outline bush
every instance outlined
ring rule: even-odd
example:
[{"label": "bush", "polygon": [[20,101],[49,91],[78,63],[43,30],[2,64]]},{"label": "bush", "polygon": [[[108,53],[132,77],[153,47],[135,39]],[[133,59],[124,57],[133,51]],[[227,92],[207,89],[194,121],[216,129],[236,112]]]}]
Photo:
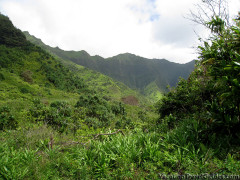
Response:
[{"label": "bush", "polygon": [[3,107],[1,107],[0,110],[0,130],[12,129],[16,129],[18,124],[15,118],[12,114],[9,107],[5,106]]},{"label": "bush", "polygon": [[21,89],[20,87],[20,92],[24,94],[29,93],[30,92],[28,88],[26,87],[22,87]]},{"label": "bush", "polygon": [[85,121],[84,121],[89,128],[92,127],[96,130],[98,128],[103,127],[103,125],[101,121],[99,121],[99,119],[92,117],[86,117]]},{"label": "bush", "polygon": [[72,129],[76,130],[76,127],[79,127],[78,123],[75,119],[75,115],[74,114],[71,106],[67,103],[63,101],[57,101],[50,104],[50,108],[40,102],[40,100],[36,99],[38,100],[34,100],[34,104],[32,108],[30,108],[29,112],[30,118],[34,121],[38,122],[42,122],[52,127],[62,133]]},{"label": "bush", "polygon": [[73,92],[79,92],[79,91],[84,89],[85,87],[85,85],[83,81],[80,77],[78,77],[71,72],[65,67],[61,64],[59,63],[53,67],[50,65],[46,63],[43,63],[41,67],[41,68],[46,74],[47,79],[57,88],[59,89],[68,91]]},{"label": "bush", "polygon": [[107,126],[110,124],[110,120],[114,118],[114,114],[112,112],[111,106],[109,105],[107,101],[96,95],[81,95],[75,106],[77,108],[83,107],[86,108],[86,116],[93,118],[97,118],[101,123],[96,123],[102,127]]},{"label": "bush", "polygon": [[112,105],[111,109],[114,114],[117,115],[126,115],[126,111],[125,108],[121,102],[120,102],[117,104]]},{"label": "bush", "polygon": [[0,81],[6,80],[5,79],[5,78],[3,74],[1,72],[0,75]]}]

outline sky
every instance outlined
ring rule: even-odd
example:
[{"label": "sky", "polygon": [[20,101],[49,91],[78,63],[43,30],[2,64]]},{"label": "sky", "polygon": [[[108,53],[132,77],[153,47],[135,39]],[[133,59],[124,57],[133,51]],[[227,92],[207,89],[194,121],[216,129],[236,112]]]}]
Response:
[{"label": "sky", "polygon": [[[198,4],[200,0],[104,0],[0,0],[0,12],[10,18],[15,26],[23,31],[27,31],[47,44],[53,47],[58,47],[65,50],[85,50],[91,55],[99,55],[105,58],[124,53],[130,53],[150,59],[160,59],[164,58],[170,61],[180,63],[186,63],[198,57],[196,48],[199,43],[198,37],[206,37],[207,31],[199,25],[197,25],[184,17],[189,13],[189,10],[195,10],[194,4]],[[229,10],[231,16],[236,15],[240,8],[240,0],[229,0]]]}]

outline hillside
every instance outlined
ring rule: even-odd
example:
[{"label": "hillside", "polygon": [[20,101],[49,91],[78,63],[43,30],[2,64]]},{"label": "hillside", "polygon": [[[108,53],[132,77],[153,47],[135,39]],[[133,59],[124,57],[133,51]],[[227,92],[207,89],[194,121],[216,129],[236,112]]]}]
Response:
[{"label": "hillside", "polygon": [[[71,70],[76,75],[82,79],[90,89],[95,90],[100,94],[101,94],[109,99],[113,101],[121,101],[122,98],[132,95],[138,98],[140,102],[149,103],[149,101],[157,102],[155,101],[159,100],[153,96],[154,97],[147,96],[145,97],[136,91],[135,91],[131,89],[127,86],[119,81],[114,80],[110,77],[98,72],[77,64],[71,61],[64,57],[63,58],[59,56],[56,55],[55,51],[61,50],[57,48],[53,48],[49,46],[44,44],[41,40],[36,38],[37,37],[31,36],[28,32],[24,32],[28,40],[37,45],[41,47],[50,53],[63,64]],[[155,92],[153,93],[157,93],[161,94],[159,92]]]},{"label": "hillside", "polygon": [[17,98],[18,97],[38,96],[38,92],[42,96],[49,94],[51,90],[56,91],[60,91],[72,93],[78,93],[86,87],[82,79],[76,76],[50,55],[39,47],[36,46],[27,41],[25,36],[20,30],[16,29],[8,18],[0,14],[0,22],[1,20],[0,31],[1,38],[0,47],[0,66],[1,80],[0,82],[2,94],[0,101],[3,100],[3,101]]},{"label": "hillside", "polygon": [[[115,118],[112,108],[119,108],[119,106],[123,108],[122,102],[130,105],[126,110],[126,112],[130,111],[132,112],[125,117],[135,116],[138,111],[143,109],[137,107],[149,103],[143,96],[127,87],[123,84],[114,81],[108,77],[70,62],[62,61],[53,56],[41,48],[29,42],[23,33],[12,24],[8,17],[0,15],[0,20],[1,24],[0,29],[0,35],[2,36],[0,44],[0,90],[1,94],[0,99],[0,107],[8,106],[13,108],[14,113],[20,118],[24,118],[24,114],[20,113],[27,111],[36,105],[36,101],[47,107],[52,103],[59,101],[66,101],[73,109],[79,97],[85,99],[83,103],[90,103],[89,100],[97,101],[96,103],[107,107],[103,113],[96,115],[95,123],[104,117],[105,121],[111,122],[110,124],[114,126],[115,122],[119,119],[117,114]],[[125,102],[124,99],[133,96],[138,100],[134,107],[131,107],[131,103]],[[87,114],[80,118],[84,121],[91,116]],[[105,113],[110,114],[108,118]],[[20,111],[15,111],[16,107]]]},{"label": "hillside", "polygon": [[[41,40],[31,35],[27,32],[24,32],[28,40],[42,47],[53,54],[65,60],[70,61],[88,68],[102,73],[114,79],[123,83],[129,87],[138,90],[143,94],[149,97],[155,97],[155,98],[159,96],[159,91],[163,93],[168,91],[167,86],[172,87],[176,85],[180,77],[184,78],[188,78],[189,74],[193,71],[195,62],[193,61],[186,64],[179,64],[170,62],[164,59],[148,59],[131,54],[127,53],[118,55],[110,58],[105,59],[99,56],[91,56],[85,51],[66,51],[62,50],[58,47],[54,48],[44,44]],[[154,88],[153,90],[149,91],[145,91],[147,87],[151,87],[150,84],[156,84],[158,88]],[[150,94],[148,93],[154,91],[155,92]],[[156,97],[154,94],[158,94]]]}]

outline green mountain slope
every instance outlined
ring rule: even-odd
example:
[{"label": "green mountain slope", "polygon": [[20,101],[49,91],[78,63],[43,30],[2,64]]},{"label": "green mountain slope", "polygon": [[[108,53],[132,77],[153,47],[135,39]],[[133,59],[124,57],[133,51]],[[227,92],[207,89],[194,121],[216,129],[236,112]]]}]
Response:
[{"label": "green mountain slope", "polygon": [[[39,39],[31,35],[27,32],[24,32],[28,40],[37,45],[41,47],[50,53],[54,56],[72,71],[84,80],[84,81],[88,86],[91,89],[97,90],[97,92],[101,94],[107,98],[108,99],[110,99],[114,101],[119,101],[123,98],[129,96],[135,96],[140,102],[145,103],[150,101],[155,102],[159,99],[159,96],[155,96],[155,97],[149,94],[145,94],[145,97],[141,94],[138,92],[131,89],[123,83],[119,81],[117,81],[112,78],[94,70],[92,70],[81,65],[75,63],[67,58],[70,56],[74,56],[77,58],[80,52],[85,57],[86,63],[92,64],[90,63],[92,62],[88,60],[89,55],[85,51],[77,52],[73,51],[67,52],[66,53],[60,49],[58,48],[53,48],[45,44]],[[161,93],[157,90],[159,92],[154,92],[158,94],[160,94]],[[99,57],[97,58],[101,59],[103,58]]]},{"label": "green mountain slope", "polygon": [[179,77],[187,78],[189,74],[194,68],[194,63],[192,62],[183,65],[170,62],[166,60],[150,59],[143,58],[132,54],[126,53],[128,54],[121,54],[111,58],[108,58],[103,70],[104,71],[111,76],[119,80],[124,82],[131,87],[134,87],[138,89],[142,90],[151,83],[154,81],[161,91],[165,92],[167,85],[175,86],[178,81]]},{"label": "green mountain slope", "polygon": [[[5,118],[5,113],[9,114],[10,110],[16,117],[18,123],[29,123],[29,118],[33,122],[37,122],[42,121],[47,124],[52,126],[59,131],[64,131],[69,127],[78,127],[76,123],[89,128],[116,127],[122,127],[128,124],[134,120],[138,119],[137,115],[139,111],[144,110],[143,105],[149,103],[147,99],[135,91],[129,88],[122,83],[114,81],[109,77],[71,62],[51,55],[40,47],[35,45],[28,41],[23,33],[12,24],[8,17],[0,14],[0,38],[1,36],[0,48],[0,130],[5,128],[6,121],[11,120]],[[128,101],[129,97],[134,98],[134,103]],[[124,106],[122,102],[127,103]],[[4,117],[2,120],[2,113]]]},{"label": "green mountain slope", "polygon": [[86,67],[90,69],[95,70],[111,77],[116,80],[122,82],[131,88],[140,90],[144,94],[148,93],[143,91],[148,85],[155,82],[161,92],[169,91],[167,89],[168,84],[171,87],[176,85],[178,81],[179,77],[187,78],[194,68],[195,61],[193,61],[186,64],[179,64],[170,62],[164,59],[148,59],[131,54],[127,53],[118,55],[110,58],[105,59],[99,56],[91,56],[85,51],[64,51],[57,47],[53,48],[44,44],[41,40],[36,38],[32,36],[27,32],[25,32],[27,39],[34,43],[39,45],[50,52],[59,57],[65,60],[69,60],[75,63]]},{"label": "green mountain slope", "polygon": [[[88,89],[83,80],[77,76],[51,55],[28,41],[23,33],[13,25],[9,18],[0,14],[0,108],[7,106],[12,108],[16,116],[16,117],[26,119],[21,113],[22,113],[31,106],[34,99],[38,99],[42,102],[48,104],[54,101],[60,100],[62,101],[66,100],[70,103],[75,103],[80,94]],[[0,125],[4,119],[0,119]]]},{"label": "green mountain slope", "polygon": [[61,58],[61,62],[73,72],[80,77],[82,78],[85,83],[88,87],[88,88],[97,92],[103,96],[106,99],[113,101],[120,101],[125,97],[130,96],[134,96],[138,99],[141,104],[145,104],[145,103],[149,104],[151,99],[147,98],[149,97],[144,97],[143,95],[138,92],[131,89],[129,87],[122,83],[113,79],[110,77],[98,72],[76,64],[72,62],[66,61],[62,59]]},{"label": "green mountain slope", "polygon": [[[2,79],[12,77],[13,79],[2,81],[2,92],[7,90],[3,87],[7,87],[5,83],[11,84],[17,88],[21,91],[21,87],[16,87],[17,83],[14,82],[22,79],[22,83],[28,83],[28,90],[32,85],[43,87],[43,89],[57,89],[74,93],[81,93],[87,91],[96,92],[108,100],[115,101],[119,101],[128,96],[136,96],[140,103],[143,102],[148,102],[144,97],[137,92],[131,89],[122,83],[115,81],[111,78],[100,73],[86,68],[80,65],[78,65],[69,60],[63,59],[56,56],[54,57],[39,47],[41,47],[45,49],[58,50],[58,48],[52,48],[42,43],[41,40],[27,34],[28,39],[37,45],[34,45],[28,41],[23,33],[12,24],[8,17],[1,15],[0,18],[1,23],[0,28],[1,41],[0,42],[0,65],[2,73],[1,74]],[[9,76],[8,72],[10,68],[14,76]],[[8,91],[8,96],[11,97],[11,91]],[[9,88],[13,90],[15,88]]]}]

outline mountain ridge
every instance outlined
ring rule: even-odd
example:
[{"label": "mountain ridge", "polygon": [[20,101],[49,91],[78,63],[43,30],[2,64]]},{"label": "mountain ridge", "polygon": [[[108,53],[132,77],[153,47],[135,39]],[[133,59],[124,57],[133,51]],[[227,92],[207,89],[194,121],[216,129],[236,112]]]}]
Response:
[{"label": "mountain ridge", "polygon": [[193,71],[194,67],[194,61],[184,64],[182,64],[171,62],[165,59],[149,59],[142,57],[129,53],[124,53],[108,58],[104,58],[98,55],[92,56],[84,50],[78,51],[65,51],[57,47],[52,47],[45,44],[39,39],[31,35],[27,32],[24,32],[28,40],[40,46],[45,49],[49,52],[65,60],[73,62],[77,64],[99,72],[125,84],[126,85],[131,88],[140,91],[143,95],[148,95],[144,89],[152,83],[156,83],[157,86],[161,93],[168,92],[168,86],[172,87],[176,85],[178,82],[179,77],[188,78],[188,75]]},{"label": "mountain ridge", "polygon": [[[112,79],[112,78],[101,73],[84,67],[66,59],[64,60],[58,56],[54,57],[59,61],[65,66],[69,68],[72,72],[85,82],[87,85],[91,90],[95,90],[100,94],[108,99],[110,99],[113,101],[121,101],[121,98],[131,95],[136,97],[138,98],[140,103],[142,102],[146,102],[146,98],[145,98],[139,93],[129,88],[129,87],[122,83]],[[33,36],[29,36],[30,39],[32,43],[38,46],[39,46],[51,54],[54,55],[54,54],[46,48],[50,48],[52,47],[46,45],[39,39]],[[56,50],[60,50],[60,48],[56,47],[52,49]],[[87,55],[87,51],[81,51],[86,55]],[[71,53],[73,52],[75,51],[71,51]],[[26,31],[25,34],[27,33]],[[79,52],[74,52],[77,53]]]}]

